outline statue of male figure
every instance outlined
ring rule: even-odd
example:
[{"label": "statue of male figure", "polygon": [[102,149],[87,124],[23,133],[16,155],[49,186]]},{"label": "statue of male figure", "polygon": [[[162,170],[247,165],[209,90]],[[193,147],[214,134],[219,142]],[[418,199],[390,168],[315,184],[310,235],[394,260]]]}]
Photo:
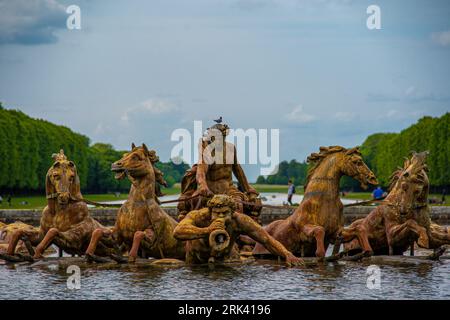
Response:
[{"label": "statue of male figure", "polygon": [[[229,132],[228,124],[218,123],[207,129],[207,133],[199,145],[199,162],[196,168],[196,175],[197,189],[193,195],[200,195],[204,197],[210,197],[216,194],[225,194],[236,200],[237,211],[244,214],[244,205],[239,201],[250,201],[254,202],[259,194],[255,189],[250,186],[243,170],[237,159],[236,147],[231,143],[224,141]],[[232,179],[234,173],[241,190],[234,185]]]}]

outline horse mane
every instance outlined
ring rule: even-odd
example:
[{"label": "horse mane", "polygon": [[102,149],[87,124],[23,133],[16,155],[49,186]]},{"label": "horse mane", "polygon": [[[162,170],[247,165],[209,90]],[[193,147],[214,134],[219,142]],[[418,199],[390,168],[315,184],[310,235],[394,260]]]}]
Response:
[{"label": "horse mane", "polygon": [[400,167],[392,173],[389,179],[389,184],[388,189],[389,193],[393,189],[400,177],[406,169]]},{"label": "horse mane", "polygon": [[149,150],[147,154],[150,161],[152,165],[155,175],[155,182],[160,183],[158,184],[163,185],[167,184],[167,183],[164,178],[164,174],[161,170],[156,167],[156,163],[160,162],[159,161],[159,155],[158,157],[155,150]]},{"label": "horse mane", "polygon": [[[429,153],[425,152],[419,154],[413,151],[411,158],[405,157],[403,167],[398,167],[392,174],[389,179],[389,184],[388,191],[391,191],[393,189],[400,178],[412,163],[413,156],[427,157],[425,156]],[[424,162],[414,170],[413,174],[420,182],[425,184],[427,179],[428,166]]]},{"label": "horse mane", "polygon": [[166,185],[167,183],[163,177],[163,172],[156,167],[156,163],[160,162],[159,161],[159,156],[157,155],[155,150],[151,149],[149,150],[147,146],[143,143],[141,147],[138,147],[133,143],[132,142],[131,151],[132,152],[139,148],[142,148],[145,154],[149,160],[152,166],[155,176],[155,187],[157,182],[161,185]]},{"label": "horse mane", "polygon": [[361,153],[358,147],[356,147],[349,149],[345,148],[341,146],[329,146],[327,147],[321,146],[318,153],[311,153],[307,158],[307,163],[312,165],[308,170],[306,181],[304,188],[306,188],[315,172],[318,167],[322,162],[325,158],[332,154],[339,152],[344,152],[349,155],[355,153],[361,156]]},{"label": "horse mane", "polygon": [[159,155],[158,157],[155,150],[149,150],[147,153],[147,155],[149,159],[152,164],[153,165],[157,163],[158,161],[159,163]]},{"label": "horse mane", "polygon": [[197,188],[196,174],[198,165],[194,164],[190,169],[186,170],[186,171],[182,178],[181,183],[181,193],[184,194],[189,191],[195,191]]},{"label": "horse mane", "polygon": [[[156,163],[160,162],[159,161],[159,157],[153,149],[149,150],[145,144],[143,144],[142,147],[150,162],[152,166],[154,174],[155,179],[154,183],[155,191],[155,198],[157,202],[159,202],[158,197],[164,196],[164,195],[161,191],[160,185],[165,186],[167,186],[167,182],[164,178],[164,174],[161,170],[156,167]],[[135,146],[133,142],[132,147],[132,151],[134,151],[136,147]]]}]

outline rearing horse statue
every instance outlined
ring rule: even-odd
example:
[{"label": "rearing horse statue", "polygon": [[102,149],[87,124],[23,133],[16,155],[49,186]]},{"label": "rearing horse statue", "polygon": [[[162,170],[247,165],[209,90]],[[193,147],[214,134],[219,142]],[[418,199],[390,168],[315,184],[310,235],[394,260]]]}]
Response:
[{"label": "rearing horse statue", "polygon": [[[134,262],[139,253],[147,257],[184,259],[185,255],[184,243],[175,239],[172,233],[178,223],[159,206],[155,191],[157,181],[161,181],[161,172],[153,166],[158,160],[154,151],[148,149],[144,143],[141,148],[132,144],[132,150],[117,161],[112,164],[112,171],[116,173],[116,179],[122,179],[128,177],[132,184],[128,198],[118,211],[116,222],[112,229],[100,228],[93,233],[90,244],[86,252],[86,258],[100,262],[98,255],[106,255],[102,248],[107,248],[113,245],[125,246],[129,251],[128,261]],[[123,258],[113,255],[109,256],[122,263]]]},{"label": "rearing horse statue", "polygon": [[[313,165],[308,174],[303,200],[291,216],[283,220],[277,220],[265,227],[269,234],[279,241],[289,250],[296,255],[324,257],[327,248],[330,243],[334,243],[340,231],[344,227],[343,205],[339,197],[339,182],[343,175],[353,177],[359,181],[362,188],[366,189],[368,184],[377,185],[377,178],[364,162],[358,148],[347,149],[340,146],[331,146],[329,147],[321,147],[319,153],[312,153],[306,160]],[[358,230],[358,237],[361,241],[362,247],[369,252],[370,248],[363,234],[365,230]],[[256,244],[253,254],[269,254],[260,244]]]},{"label": "rearing horse statue", "polygon": [[[40,222],[40,227],[32,229],[22,228],[14,232],[9,243],[7,255],[14,255],[16,247],[19,241],[30,242],[33,246],[37,245],[33,258],[41,258],[43,253],[50,244],[54,243],[61,249],[66,252],[73,255],[75,254],[82,255],[86,249],[91,235],[94,230],[103,226],[89,215],[87,204],[82,199],[79,177],[74,162],[68,160],[62,149],[60,152],[53,155],[54,164],[49,168],[46,177],[46,191],[47,205],[43,210]],[[31,254],[33,254],[31,246],[27,246]]]},{"label": "rearing horse statue", "polygon": [[[437,249],[443,245],[450,244],[450,235],[446,227],[443,227],[431,222],[428,203],[429,181],[427,174],[426,158],[428,153],[424,152],[419,153],[413,152],[412,156],[405,160],[403,168],[399,168],[392,174],[389,194],[380,205],[370,212],[367,217],[354,221],[348,228],[344,228],[342,233],[344,242],[353,232],[355,228],[362,227],[367,230],[367,237],[375,255],[402,255],[410,247],[413,254],[416,241],[420,247],[433,249]],[[358,242],[354,240],[344,244],[344,253],[351,255],[361,252],[361,248]]]}]

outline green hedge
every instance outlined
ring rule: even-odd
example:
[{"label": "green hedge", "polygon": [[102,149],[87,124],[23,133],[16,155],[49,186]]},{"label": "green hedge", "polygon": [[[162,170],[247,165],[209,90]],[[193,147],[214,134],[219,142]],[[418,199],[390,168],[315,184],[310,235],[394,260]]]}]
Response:
[{"label": "green hedge", "polygon": [[[429,117],[423,117],[415,124],[404,130],[399,133],[379,133],[371,135],[365,140],[361,147],[361,151],[365,161],[378,178],[381,185],[388,186],[389,182],[389,177],[396,168],[403,165],[404,157],[408,157],[411,151],[430,151],[428,162],[430,183],[436,189],[441,189],[450,186],[450,113],[447,113],[442,116],[437,118]],[[280,163],[278,174],[265,177],[258,177],[257,183],[278,184],[286,184],[289,179],[293,179],[296,184],[304,184],[306,176],[307,164],[293,160],[289,162],[285,161]],[[358,182],[348,177],[344,177],[341,182],[341,187],[345,189],[354,189],[358,190]]]},{"label": "green hedge", "polygon": [[[115,151],[111,145],[99,143],[90,146],[90,141],[88,137],[74,132],[64,126],[56,125],[44,120],[32,118],[20,111],[4,109],[0,102],[0,190],[2,194],[12,192],[20,193],[41,192],[45,190],[45,177],[48,169],[53,162],[51,156],[62,148],[68,157],[76,163],[79,173],[82,191],[90,193],[100,193],[118,191],[128,191],[129,183],[127,179],[120,181],[115,180],[111,169],[111,163],[121,158],[124,151]],[[181,180],[181,176],[188,167],[186,164],[177,165],[170,163],[158,163],[157,165],[164,173],[166,179],[170,185]]]}]

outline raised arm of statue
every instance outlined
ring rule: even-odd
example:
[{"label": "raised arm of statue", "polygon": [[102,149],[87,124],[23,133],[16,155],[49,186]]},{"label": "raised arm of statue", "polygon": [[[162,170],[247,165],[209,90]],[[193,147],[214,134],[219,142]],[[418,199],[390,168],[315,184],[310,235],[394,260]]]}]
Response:
[{"label": "raised arm of statue", "polygon": [[206,177],[206,176],[208,169],[208,165],[204,163],[199,163],[197,169],[196,175],[197,183],[200,188],[208,188]]},{"label": "raised arm of statue", "polygon": [[239,183],[242,187],[245,192],[252,193],[256,195],[260,194],[254,189],[254,188],[250,186],[243,170],[237,159],[237,154],[235,146],[233,146],[234,150],[234,159],[232,167],[233,168],[233,172]]},{"label": "raised arm of statue", "polygon": [[200,194],[204,196],[210,196],[213,194],[209,189],[207,182],[206,175],[208,171],[209,167],[207,162],[205,161],[203,153],[205,146],[205,145],[202,141],[199,145],[199,160],[196,171],[196,179],[198,187],[198,189],[194,194],[194,196]]}]

